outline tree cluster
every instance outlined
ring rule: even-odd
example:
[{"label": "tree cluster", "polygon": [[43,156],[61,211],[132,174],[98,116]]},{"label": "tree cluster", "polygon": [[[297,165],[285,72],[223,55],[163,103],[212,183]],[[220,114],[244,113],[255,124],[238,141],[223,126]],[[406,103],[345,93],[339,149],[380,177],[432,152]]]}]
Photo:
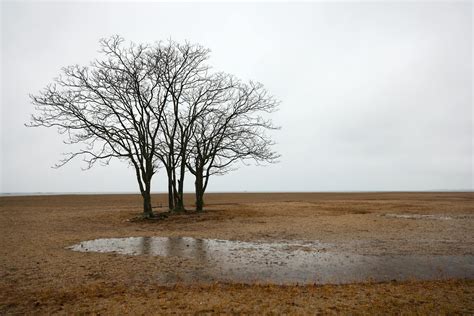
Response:
[{"label": "tree cluster", "polygon": [[83,157],[90,169],[98,160],[107,164],[113,157],[127,162],[133,167],[143,200],[143,211],[145,218],[153,217],[151,198],[151,180],[160,167],[164,167],[168,180],[168,205],[170,210],[181,211],[185,208],[183,196],[185,176],[191,174],[195,177],[196,210],[202,210],[204,205],[204,195],[211,176],[223,174],[233,169],[238,161],[273,162],[279,157],[272,149],[273,142],[265,132],[277,128],[264,115],[277,110],[278,102],[265,89],[262,84],[253,82],[245,83],[229,74],[221,72],[212,72],[208,62],[210,51],[201,46],[188,43],[181,44],[171,41],[149,45],[126,44],[120,36],[100,40],[100,57],[86,67],[77,65],[63,68],[61,75],[37,95],[30,96],[36,109],[29,126],[57,127],[60,133],[66,135],[66,143],[82,145],[80,149],[67,154],[56,166],[61,166],[78,156]]}]

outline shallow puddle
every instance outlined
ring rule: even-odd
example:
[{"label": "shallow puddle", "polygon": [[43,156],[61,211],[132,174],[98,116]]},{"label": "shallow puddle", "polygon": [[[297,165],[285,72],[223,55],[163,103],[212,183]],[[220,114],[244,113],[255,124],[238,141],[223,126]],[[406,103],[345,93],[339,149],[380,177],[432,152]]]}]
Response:
[{"label": "shallow puddle", "polygon": [[450,220],[455,219],[455,217],[444,215],[432,215],[412,214],[385,214],[386,217],[398,218],[405,219],[423,219],[442,220]]},{"label": "shallow puddle", "polygon": [[73,251],[112,253],[127,255],[175,256],[194,260],[199,268],[181,273],[168,274],[160,281],[171,282],[208,281],[255,282],[267,282],[284,284],[305,283],[345,283],[367,281],[377,281],[421,279],[458,278],[474,278],[474,256],[433,256],[411,255],[387,256],[370,256],[336,252],[325,250],[330,246],[316,242],[247,242],[211,239],[198,239],[186,237],[131,237],[127,238],[113,238],[85,241],[70,247]]}]

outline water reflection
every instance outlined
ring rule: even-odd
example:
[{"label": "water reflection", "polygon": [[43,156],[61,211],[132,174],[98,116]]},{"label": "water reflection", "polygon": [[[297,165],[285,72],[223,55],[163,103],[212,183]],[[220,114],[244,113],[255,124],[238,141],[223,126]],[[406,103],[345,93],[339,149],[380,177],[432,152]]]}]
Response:
[{"label": "water reflection", "polygon": [[114,238],[85,241],[71,247],[72,250],[86,252],[111,252],[126,255],[145,255],[188,258],[205,268],[185,272],[185,279],[174,280],[166,277],[169,282],[178,281],[206,281],[213,280],[239,282],[306,283],[345,283],[372,280],[377,281],[415,279],[462,278],[474,278],[474,256],[427,256],[415,255],[383,256],[368,256],[346,253],[326,251],[327,245],[316,242],[281,242],[275,243],[234,241],[211,239],[197,239],[186,237],[132,237],[128,238]]}]

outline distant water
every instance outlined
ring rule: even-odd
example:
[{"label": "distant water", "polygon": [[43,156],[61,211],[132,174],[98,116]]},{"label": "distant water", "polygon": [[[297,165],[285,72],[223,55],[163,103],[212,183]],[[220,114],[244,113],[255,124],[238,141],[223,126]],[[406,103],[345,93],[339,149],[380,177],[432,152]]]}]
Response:
[{"label": "distant water", "polygon": [[[19,193],[15,192],[9,193],[0,193],[0,196],[8,197],[9,196],[43,196],[64,195],[100,195],[105,194],[103,195],[112,194],[139,194],[138,190],[137,192],[37,192]],[[165,192],[154,192],[151,194],[156,194],[163,193]]]},{"label": "distant water", "polygon": [[[375,190],[370,191],[362,190],[352,190],[330,191],[212,191],[206,192],[211,194],[214,193],[218,194],[229,193],[229,194],[236,193],[308,193],[421,193],[425,192],[430,193],[437,193],[435,192],[444,193],[465,193],[474,192],[474,190],[464,189],[453,190],[445,189],[447,190],[440,189],[438,190],[420,190],[416,191],[396,190],[383,190],[379,191]],[[141,194],[137,191],[128,191],[120,192],[112,191],[110,192],[4,192],[0,193],[0,197],[5,196],[36,196],[69,195],[92,195],[125,194]],[[152,194],[167,194],[167,191],[158,191],[156,192],[152,192]],[[184,193],[188,194],[193,194],[195,191],[185,191]]]}]

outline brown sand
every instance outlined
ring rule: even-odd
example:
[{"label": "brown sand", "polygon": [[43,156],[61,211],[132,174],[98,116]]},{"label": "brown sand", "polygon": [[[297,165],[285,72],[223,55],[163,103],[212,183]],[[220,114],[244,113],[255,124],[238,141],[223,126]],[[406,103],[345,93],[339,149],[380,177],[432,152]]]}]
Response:
[{"label": "brown sand", "polygon": [[[8,197],[0,197],[0,313],[80,313],[85,312],[119,314],[126,312],[135,314],[200,312],[207,313],[313,313],[317,312],[370,313],[455,313],[474,313],[474,280],[393,282],[391,283],[311,286],[244,285],[238,284],[183,284],[175,286],[164,286],[156,281],[163,271],[179,274],[196,267],[192,259],[73,252],[64,248],[80,241],[108,237],[145,236],[179,236],[241,240],[275,241],[284,239],[317,240],[333,244],[335,249],[363,254],[429,254],[472,255],[474,251],[474,193],[298,193],[262,194],[208,194],[207,199],[207,211],[201,214],[176,215],[159,222],[129,221],[140,213],[141,198],[136,195],[116,195]],[[433,218],[417,219],[389,217],[384,214],[412,214],[450,216],[449,220]],[[157,211],[166,198],[162,195],[155,195],[153,201]],[[192,194],[187,203],[192,205]]]}]

